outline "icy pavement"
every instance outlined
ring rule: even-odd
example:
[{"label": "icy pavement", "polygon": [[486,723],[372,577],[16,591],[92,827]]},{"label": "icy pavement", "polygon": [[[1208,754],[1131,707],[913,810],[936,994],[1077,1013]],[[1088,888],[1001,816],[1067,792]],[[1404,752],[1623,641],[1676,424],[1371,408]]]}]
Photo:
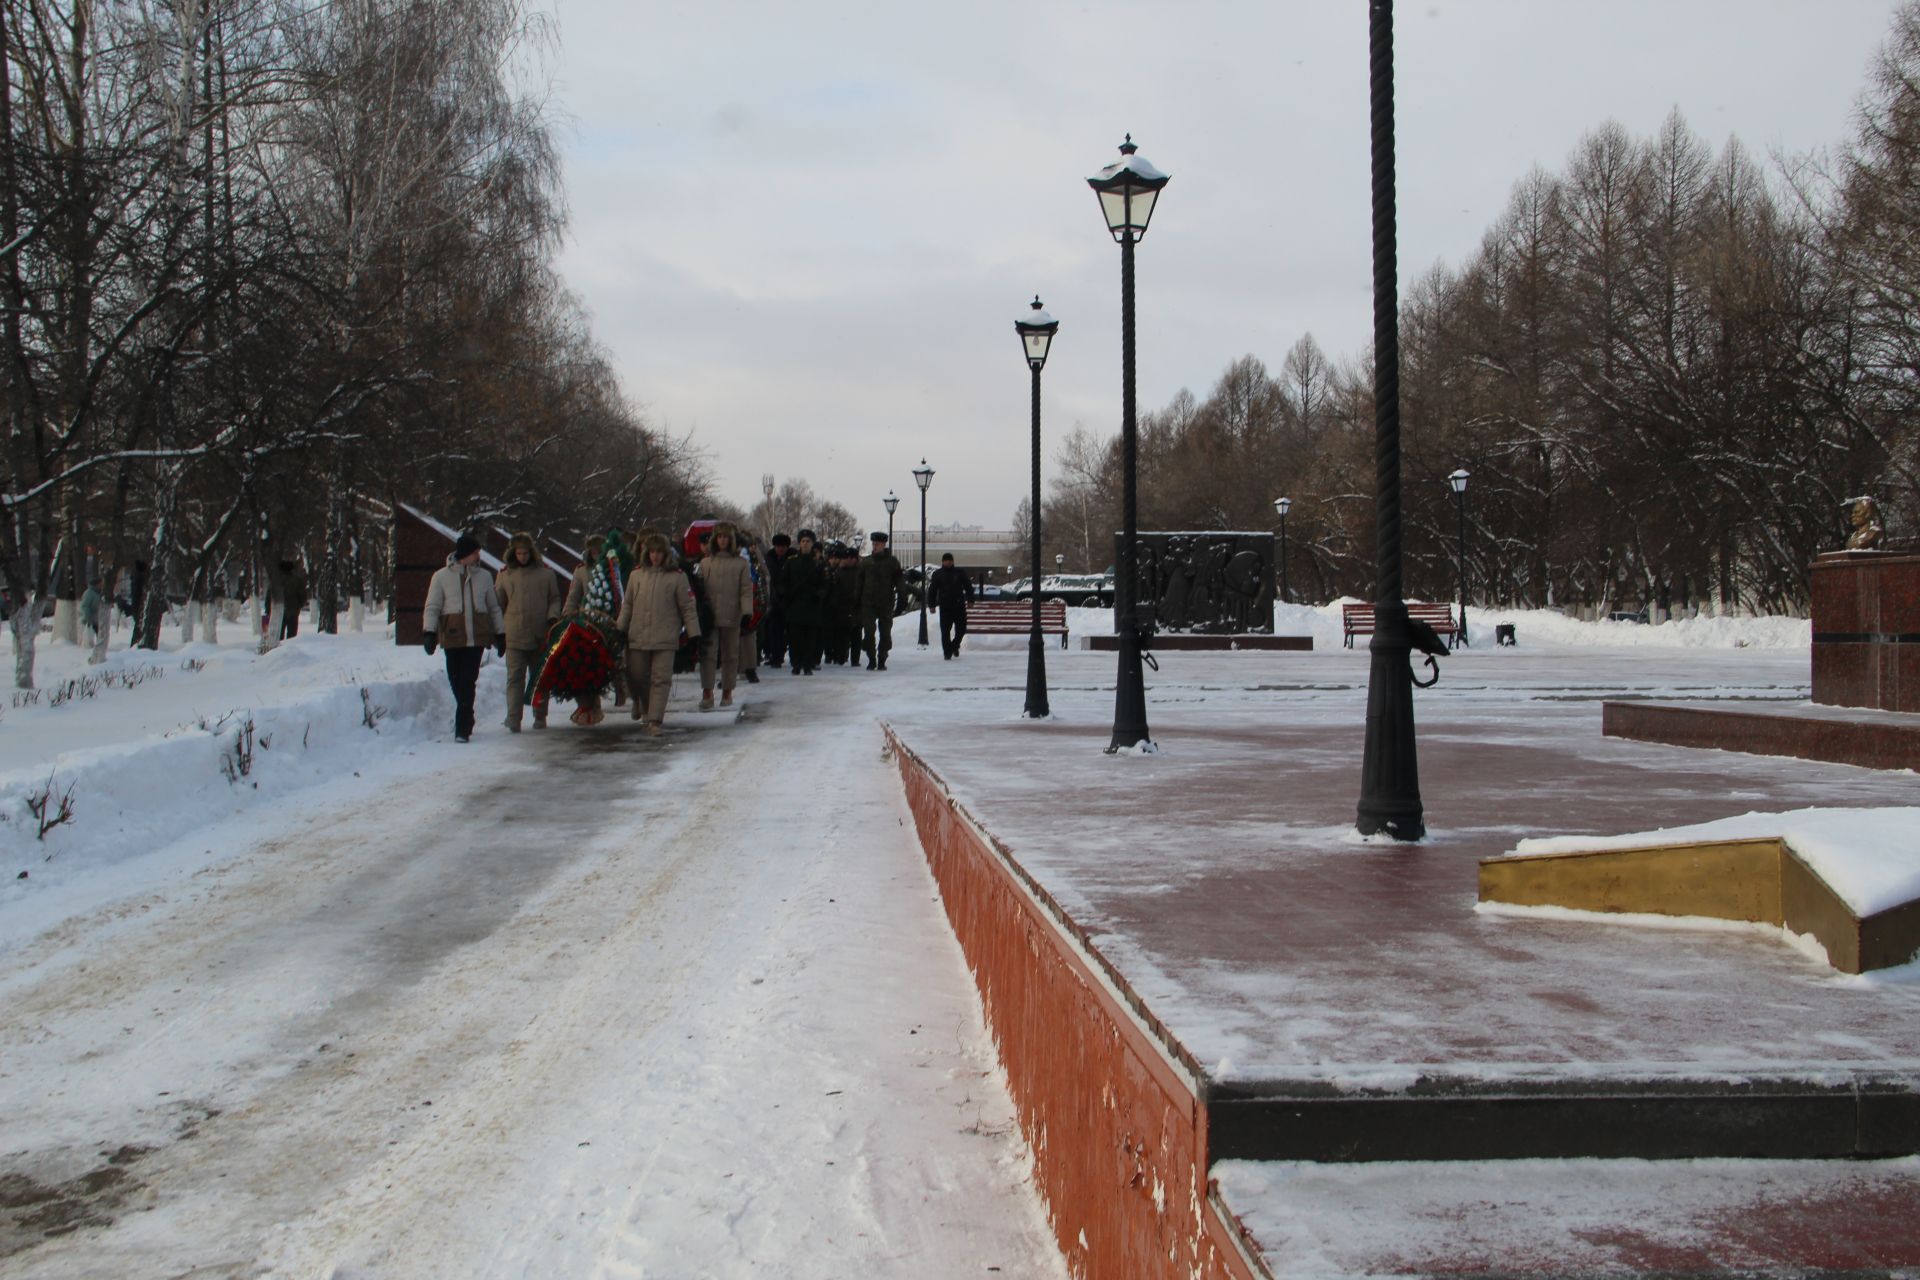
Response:
[{"label": "icy pavement", "polygon": [[[202,827],[179,815],[174,844],[80,869],[42,897],[15,891],[0,959],[0,1271],[19,1277],[257,1275],[308,1277],[1062,1275],[973,989],[941,913],[862,684],[839,671],[742,689],[747,718],[694,714],[685,678],[666,739],[644,740],[627,722],[509,737],[485,716],[474,744],[362,730],[360,767]],[[438,665],[400,655],[430,688]]]},{"label": "icy pavement", "polygon": [[1221,1162],[1213,1172],[1275,1275],[1304,1280],[1395,1275],[1538,1276],[1728,1275],[1757,1276],[1909,1276],[1919,1227],[1912,1216],[1920,1181],[1920,1159],[1884,1161],[1642,1160],[1522,1160],[1498,1162],[1327,1164]]},{"label": "icy pavement", "polygon": [[1479,648],[1444,658],[1441,685],[1416,695],[1421,774],[1430,839],[1413,849],[1354,836],[1368,659],[1366,652],[1164,654],[1146,698],[1158,754],[1107,757],[1112,655],[1049,654],[1055,719],[1022,723],[1017,685],[1018,658],[997,654],[998,680],[980,663],[949,676],[950,693],[894,720],[902,736],[1063,906],[1204,1069],[1219,1081],[1310,1080],[1339,1087],[1396,1087],[1425,1072],[1495,1080],[1577,1070],[1589,1077],[1920,1070],[1920,986],[1914,966],[1859,978],[1838,975],[1771,936],[1477,915],[1477,862],[1531,837],[1645,831],[1764,810],[1912,806],[1913,774],[1602,738],[1600,702],[1625,697],[1725,698],[1744,705],[1806,698],[1805,652],[1644,648],[1553,652]]}]

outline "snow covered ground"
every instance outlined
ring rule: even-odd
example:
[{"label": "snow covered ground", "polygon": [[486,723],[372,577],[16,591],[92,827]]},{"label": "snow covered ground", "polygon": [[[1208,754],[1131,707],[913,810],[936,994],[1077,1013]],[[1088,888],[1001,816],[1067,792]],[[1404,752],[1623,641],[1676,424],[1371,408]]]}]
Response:
[{"label": "snow covered ground", "polygon": [[[913,649],[911,615],[885,676],[835,668],[741,687],[745,718],[696,715],[684,676],[666,740],[637,739],[624,722],[510,737],[500,728],[499,666],[487,665],[475,743],[455,746],[441,664],[378,635],[305,636],[262,658],[229,626],[222,643],[112,656],[116,681],[0,708],[0,1267],[9,1275],[563,1276],[1062,1275],[972,987],[940,911],[876,726],[1017,720],[1026,645],[971,642],[962,663]],[[1558,706],[1541,656],[1636,648],[1580,694],[1700,692],[1705,647],[1762,670],[1755,686],[1803,698],[1804,621],[1723,619],[1650,626],[1483,612],[1431,705],[1464,707],[1476,742],[1499,744],[1506,687],[1538,709]],[[1279,630],[1314,635],[1316,653],[1167,659],[1148,693],[1154,720],[1345,725],[1334,751],[1346,755],[1367,655],[1340,649],[1338,608],[1283,608]],[[1112,655],[1049,650],[1057,730],[1100,735],[1111,708]],[[995,789],[1025,797],[1060,783],[1028,757],[995,764]],[[42,689],[99,673],[73,648],[42,647]],[[1109,829],[1110,796],[1067,798],[1088,839]],[[30,803],[71,794],[73,818],[40,834]],[[1512,617],[1521,650],[1494,650],[1491,625]],[[1075,634],[1111,629],[1106,612],[1074,610]],[[1195,753],[1173,733],[1160,772]]]},{"label": "snow covered ground", "polygon": [[[748,717],[695,714],[684,680],[665,740],[639,738],[628,723],[507,736],[491,664],[476,742],[454,745],[440,663],[372,636],[306,637],[264,659],[228,646],[194,673],[163,653],[164,678],[6,717],[5,812],[20,823],[24,788],[45,771],[75,783],[76,819],[39,840],[11,832],[0,921],[0,1271],[33,1277],[266,1274],[304,1277],[1062,1275],[978,1005],[852,672],[744,688]],[[221,763],[240,715],[257,725],[253,770],[231,782]],[[364,725],[360,688],[391,713]],[[216,731],[199,720],[240,709]]]}]

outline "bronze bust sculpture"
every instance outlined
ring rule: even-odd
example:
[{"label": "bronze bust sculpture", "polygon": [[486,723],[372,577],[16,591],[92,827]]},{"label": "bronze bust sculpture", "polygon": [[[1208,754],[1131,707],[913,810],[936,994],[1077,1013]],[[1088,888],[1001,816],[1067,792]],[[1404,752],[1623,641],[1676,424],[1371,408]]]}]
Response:
[{"label": "bronze bust sculpture", "polygon": [[1883,535],[1883,529],[1879,520],[1877,502],[1870,496],[1861,496],[1847,500],[1850,506],[1849,519],[1851,531],[1846,544],[1846,550],[1869,550],[1877,547]]}]

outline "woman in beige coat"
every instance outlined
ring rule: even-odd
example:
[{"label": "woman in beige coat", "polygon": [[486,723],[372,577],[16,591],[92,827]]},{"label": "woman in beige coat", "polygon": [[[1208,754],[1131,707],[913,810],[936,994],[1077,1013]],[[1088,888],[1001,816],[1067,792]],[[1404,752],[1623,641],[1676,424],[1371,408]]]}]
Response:
[{"label": "woman in beige coat", "polygon": [[640,565],[630,575],[617,622],[628,641],[627,667],[633,719],[646,719],[646,733],[656,737],[661,731],[671,687],[673,662],[683,631],[690,638],[699,638],[700,628],[692,592],[682,571],[674,564],[670,546],[663,536],[653,533],[642,544]]},{"label": "woman in beige coat", "polygon": [[735,525],[722,521],[711,528],[705,557],[698,564],[697,571],[705,583],[706,595],[713,614],[713,633],[700,656],[701,710],[713,710],[716,664],[719,669],[722,707],[733,706],[733,692],[739,667],[742,629],[749,623],[753,612],[753,586],[750,562],[741,554]]}]

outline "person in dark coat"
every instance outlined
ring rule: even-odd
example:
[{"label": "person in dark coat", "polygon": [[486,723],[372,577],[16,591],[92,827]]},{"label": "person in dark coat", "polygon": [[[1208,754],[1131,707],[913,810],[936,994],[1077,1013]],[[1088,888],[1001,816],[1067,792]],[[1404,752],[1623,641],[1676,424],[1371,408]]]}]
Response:
[{"label": "person in dark coat", "polygon": [[930,607],[937,608],[943,658],[950,659],[958,656],[961,642],[966,632],[967,605],[974,595],[973,583],[962,570],[957,569],[952,553],[942,555],[941,567],[930,576],[928,587],[928,602]]},{"label": "person in dark coat", "polygon": [[764,557],[768,578],[768,599],[760,630],[762,658],[772,667],[782,667],[787,653],[786,612],[784,605],[782,580],[784,563],[792,556],[792,539],[785,532],[772,535]]},{"label": "person in dark coat", "polygon": [[308,602],[308,579],[304,568],[295,561],[283,561],[280,566],[285,575],[285,600],[281,640],[298,636],[301,615]]},{"label": "person in dark coat", "polygon": [[824,627],[825,661],[835,665],[846,665],[857,646],[859,593],[858,556],[842,543],[829,545],[827,556],[829,581],[826,619]]},{"label": "person in dark coat", "polygon": [[885,532],[875,531],[870,536],[873,552],[860,562],[862,649],[868,659],[867,670],[884,670],[891,645],[891,630],[899,599],[905,583],[904,571],[889,549],[889,537]]},{"label": "person in dark coat", "polygon": [[814,536],[811,530],[801,529],[798,535],[794,552],[783,559],[778,570],[779,596],[785,619],[786,645],[793,674],[813,674],[816,669],[820,650],[819,632],[824,616],[826,585],[821,563],[813,553]]}]

